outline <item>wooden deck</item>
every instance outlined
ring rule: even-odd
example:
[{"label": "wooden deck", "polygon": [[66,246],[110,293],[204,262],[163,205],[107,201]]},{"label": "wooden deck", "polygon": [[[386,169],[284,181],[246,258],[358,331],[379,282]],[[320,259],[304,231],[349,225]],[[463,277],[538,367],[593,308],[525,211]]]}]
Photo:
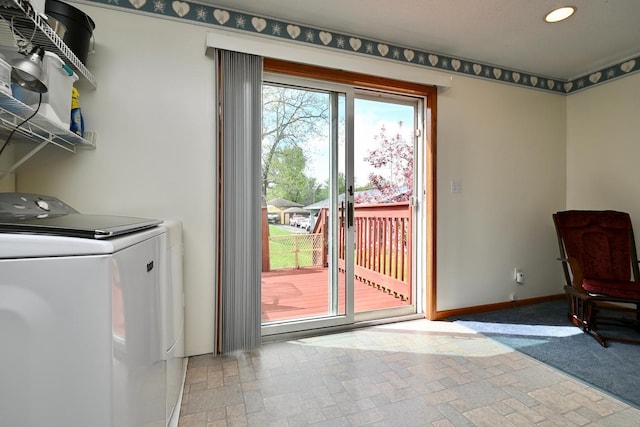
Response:
[{"label": "wooden deck", "polygon": [[[274,270],[262,273],[262,322],[267,322],[319,316],[326,316],[328,312],[328,269],[319,267],[307,267],[309,268]],[[354,286],[354,303],[356,312],[409,305],[409,301],[403,301],[376,288],[355,279]],[[340,313],[344,314],[344,274],[340,272],[338,276],[339,286],[339,301]]]}]

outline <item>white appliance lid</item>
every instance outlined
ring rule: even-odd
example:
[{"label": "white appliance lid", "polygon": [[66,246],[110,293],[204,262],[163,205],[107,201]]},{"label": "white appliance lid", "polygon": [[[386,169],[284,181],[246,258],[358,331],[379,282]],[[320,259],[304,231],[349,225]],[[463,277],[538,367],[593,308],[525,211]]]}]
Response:
[{"label": "white appliance lid", "polygon": [[9,233],[25,233],[46,234],[100,239],[113,237],[128,233],[135,232],[156,226],[163,221],[144,218],[117,216],[95,215],[72,213],[67,215],[38,217],[16,218],[12,221],[5,217],[0,218],[0,232]]},{"label": "white appliance lid", "polygon": [[36,194],[20,193],[0,193],[0,233],[19,233],[42,234],[100,239],[104,239],[139,231],[154,227],[163,222],[155,219],[121,216],[97,215],[81,214],[73,208],[55,197]]},{"label": "white appliance lid", "polygon": [[154,238],[166,232],[162,227],[154,227],[134,233],[129,233],[109,239],[84,238],[47,234],[21,233],[0,233],[0,266],[5,259],[21,259],[28,258],[107,255],[115,253],[146,240]]}]

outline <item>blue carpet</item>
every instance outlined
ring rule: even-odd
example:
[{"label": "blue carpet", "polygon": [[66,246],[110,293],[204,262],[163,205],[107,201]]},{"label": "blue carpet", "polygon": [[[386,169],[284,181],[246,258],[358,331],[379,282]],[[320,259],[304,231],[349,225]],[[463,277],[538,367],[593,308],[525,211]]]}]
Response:
[{"label": "blue carpet", "polygon": [[[613,396],[640,409],[640,396],[638,360],[640,360],[640,345],[608,341],[608,348],[604,348],[592,337],[571,324],[567,316],[567,302],[563,300],[554,301],[495,311],[455,317],[450,319],[544,363],[554,367]],[[640,334],[631,331],[639,339]]]}]

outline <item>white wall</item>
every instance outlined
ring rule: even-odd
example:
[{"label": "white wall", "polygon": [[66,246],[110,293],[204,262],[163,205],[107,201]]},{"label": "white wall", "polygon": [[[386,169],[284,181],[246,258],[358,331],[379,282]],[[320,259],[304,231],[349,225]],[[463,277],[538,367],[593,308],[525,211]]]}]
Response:
[{"label": "white wall", "polygon": [[[213,62],[203,54],[206,28],[95,7],[80,5],[96,22],[96,53],[90,56],[88,65],[99,81],[95,92],[81,87],[81,102],[88,129],[98,132],[98,149],[71,155],[48,149],[28,162],[18,171],[17,190],[57,195],[86,214],[94,212],[181,219],[185,229],[186,346],[189,355],[213,351],[214,313],[213,295],[214,283],[214,154]],[[566,97],[482,80],[456,76],[452,87],[439,95],[438,128],[437,272],[438,276],[438,311],[504,301],[515,291],[520,299],[562,293],[561,270],[555,259],[558,253],[550,214],[565,206],[565,171]],[[527,284],[517,288],[512,279],[513,267],[523,268]],[[462,193],[452,194],[449,190],[450,180],[462,181]]]},{"label": "white wall", "polygon": [[[557,245],[551,215],[565,206],[565,116],[566,97],[487,81],[455,76],[453,87],[438,96],[437,187],[437,309],[442,310],[507,301],[513,291],[519,299],[563,293],[561,269],[557,262]],[[514,284],[513,274],[516,267],[521,268],[525,276],[525,285]],[[451,181],[461,181],[462,193],[451,193]]]},{"label": "white wall", "polygon": [[[8,169],[13,166],[15,160],[14,153],[14,146],[11,142],[10,145],[6,147],[0,156],[0,173]],[[12,173],[7,173],[4,177],[0,179],[0,192],[15,192],[15,172],[10,172]],[[5,139],[0,139],[0,149],[5,142]]]},{"label": "white wall", "polygon": [[611,209],[629,212],[636,229],[640,229],[640,128],[640,74],[636,74],[573,95],[568,98],[567,131],[567,209]]},{"label": "white wall", "polygon": [[97,149],[72,155],[49,149],[30,160],[19,169],[17,177],[17,191],[42,193],[55,195],[85,213],[102,213],[183,220],[185,248],[186,347],[189,354],[211,352],[213,348],[214,296],[213,192],[215,187],[214,162],[214,70],[213,61],[205,56],[205,28],[84,5],[79,5],[96,23],[96,53],[89,56],[88,66],[96,76],[98,83],[96,91],[80,87],[80,103],[85,117],[86,129],[98,132]]}]

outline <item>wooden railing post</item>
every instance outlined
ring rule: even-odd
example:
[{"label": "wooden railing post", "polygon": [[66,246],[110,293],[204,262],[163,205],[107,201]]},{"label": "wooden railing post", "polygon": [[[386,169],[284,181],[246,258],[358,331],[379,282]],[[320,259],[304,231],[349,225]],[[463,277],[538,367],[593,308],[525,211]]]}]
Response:
[{"label": "wooden railing post", "polygon": [[[355,234],[354,271],[357,280],[361,281],[377,288],[404,301],[411,300],[412,278],[413,224],[413,209],[408,202],[383,204],[356,205],[354,212],[354,230]],[[328,248],[328,211],[324,207],[319,214],[317,227],[313,228],[315,233],[322,233],[323,242],[322,247],[322,255],[323,265],[327,266]],[[339,245],[338,249],[339,261],[339,268],[344,271],[345,252],[347,248],[343,247],[344,224],[341,220],[343,212],[339,209],[338,214],[339,228]]]},{"label": "wooden railing post", "polygon": [[322,266],[328,266],[328,208],[324,208],[320,211],[318,219],[322,221],[322,236],[323,240],[322,247]]}]

